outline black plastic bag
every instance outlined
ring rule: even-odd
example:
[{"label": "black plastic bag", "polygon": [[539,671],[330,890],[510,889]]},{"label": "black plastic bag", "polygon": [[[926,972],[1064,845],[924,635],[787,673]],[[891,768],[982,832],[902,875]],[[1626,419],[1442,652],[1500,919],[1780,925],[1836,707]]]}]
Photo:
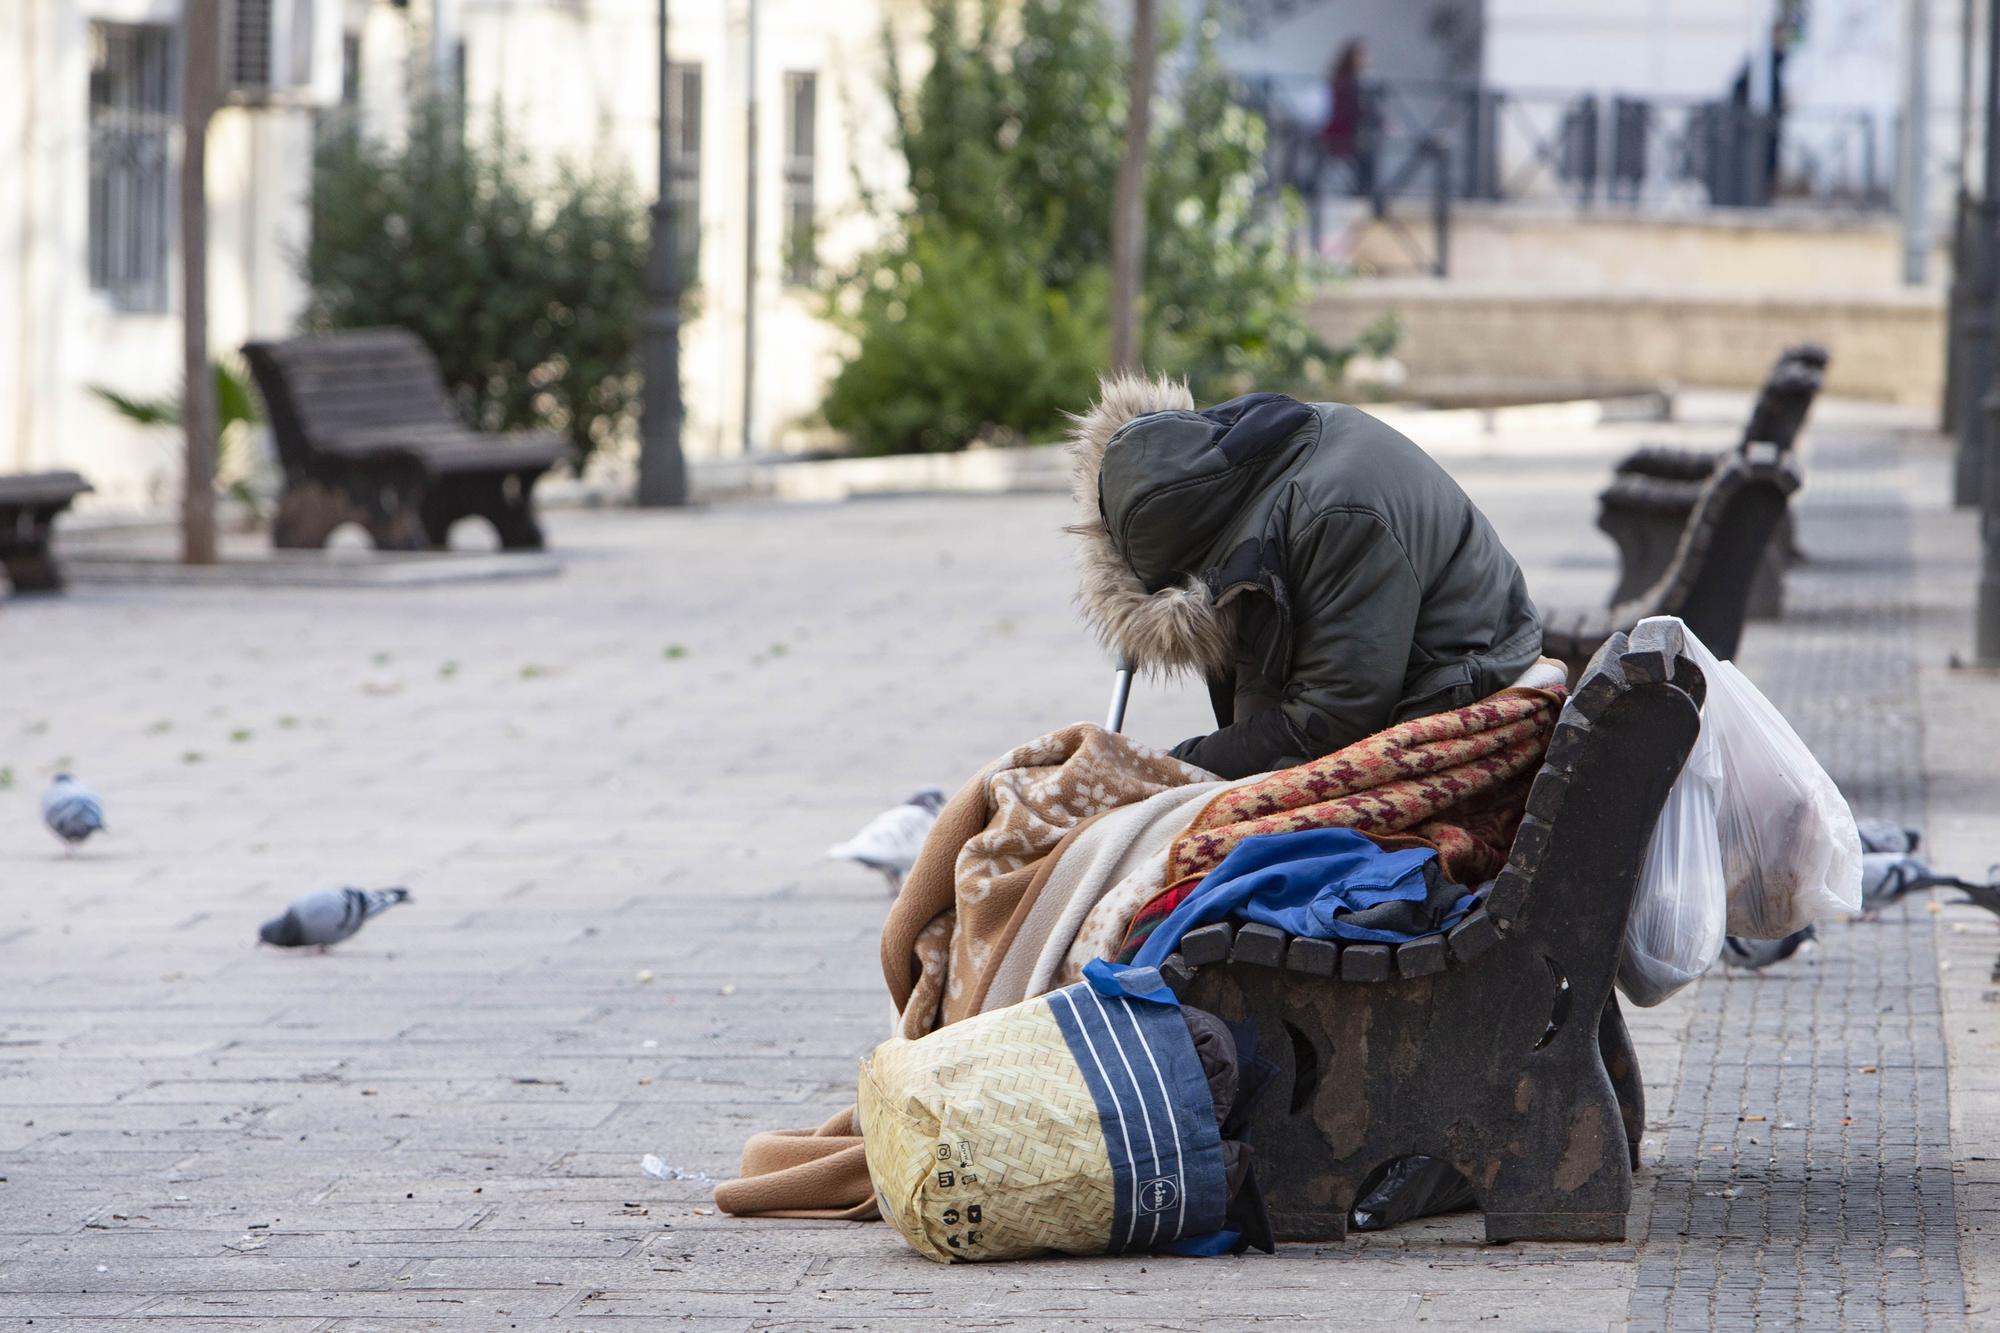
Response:
[{"label": "black plastic bag", "polygon": [[1365,1187],[1351,1212],[1350,1226],[1357,1231],[1377,1231],[1421,1217],[1468,1210],[1477,1203],[1470,1185],[1447,1162],[1426,1156],[1410,1156],[1392,1161]]}]

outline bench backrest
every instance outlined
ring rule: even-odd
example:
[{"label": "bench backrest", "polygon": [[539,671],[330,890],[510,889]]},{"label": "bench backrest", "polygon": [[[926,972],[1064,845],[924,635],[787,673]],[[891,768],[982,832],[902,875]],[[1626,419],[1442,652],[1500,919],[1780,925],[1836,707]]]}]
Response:
[{"label": "bench backrest", "polygon": [[[1539,929],[1572,942],[1592,933],[1585,918],[1602,917],[1593,930],[1605,944],[1587,962],[1571,960],[1571,971],[1602,966],[1608,984],[1648,841],[1664,801],[1694,741],[1706,688],[1700,670],[1684,656],[1681,626],[1663,618],[1611,636],[1592,659],[1558,718],[1542,765],[1534,778],[1508,860],[1478,907],[1444,937],[1427,937],[1398,946],[1395,973],[1407,976],[1443,969],[1446,950],[1454,962],[1469,963],[1496,944],[1525,917],[1542,884]],[[1413,968],[1406,952],[1422,960]]]},{"label": "bench backrest", "polygon": [[1697,735],[1707,685],[1699,668],[1685,656],[1683,628],[1671,619],[1656,619],[1610,637],[1587,666],[1558,720],[1506,865],[1484,899],[1480,931],[1494,942],[1519,934],[1554,967],[1560,958],[1563,980],[1580,998],[1578,1011],[1593,1025],[1615,969],[1647,848],[1666,798]]},{"label": "bench backrest", "polygon": [[1718,658],[1733,657],[1739,644],[1755,573],[1787,510],[1790,495],[1801,485],[1797,467],[1772,444],[1759,442],[1725,458],[1703,486],[1682,532],[1675,556],[1652,589],[1613,611],[1614,620],[1627,623],[1652,614],[1680,617]]},{"label": "bench backrest", "polygon": [[306,335],[283,341],[248,343],[243,350],[265,402],[280,458],[289,474],[310,470],[314,453],[342,435],[356,431],[404,426],[463,425],[431,352],[415,334],[397,327]]},{"label": "bench backrest", "polygon": [[1816,344],[1802,343],[1784,349],[1761,388],[1738,448],[1761,442],[1775,445],[1782,452],[1792,448],[1822,384],[1829,357],[1825,349]]}]

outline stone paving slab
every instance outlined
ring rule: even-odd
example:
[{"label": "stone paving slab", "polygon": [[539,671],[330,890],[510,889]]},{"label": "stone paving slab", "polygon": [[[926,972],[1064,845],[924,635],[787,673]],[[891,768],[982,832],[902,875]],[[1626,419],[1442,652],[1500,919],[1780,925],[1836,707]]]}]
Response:
[{"label": "stone paving slab", "polygon": [[[1032,495],[553,516],[563,577],[435,588],[217,590],[99,586],[0,607],[10,671],[0,693],[0,1121],[0,1327],[385,1328],[1215,1328],[1274,1322],[1592,1329],[1791,1321],[1955,1327],[1954,1281],[1983,1309],[2000,1202],[2000,1151],[1962,1111],[1997,1102],[1972,972],[1959,961],[1986,922],[1913,909],[1876,928],[1836,929],[1809,961],[1745,982],[1719,976],[1632,1020],[1651,1107],[1628,1244],[1484,1247],[1475,1216],[1239,1261],[1067,1261],[940,1270],[876,1225],[739,1221],[716,1215],[701,1183],[643,1176],[640,1155],[724,1177],[749,1131],[814,1121],[851,1098],[853,1059],[887,1029],[875,938],[889,898],[869,873],[817,859],[868,814],[931,781],[948,785],[1026,736],[1102,711],[1108,671],[1074,624],[1060,501]],[[1924,727],[1931,685],[1879,643],[1935,631],[1930,570],[1963,578],[1969,535],[1911,523],[1943,455],[1877,411],[1837,407],[1816,422],[1802,530],[1819,558],[1796,578],[1794,616],[1753,630],[1745,657],[1865,810],[1923,818],[1924,772],[1952,774],[1958,857],[1992,837],[2000,770],[1983,748]],[[1724,442],[1742,402],[1695,400],[1685,423],[1455,442],[1447,455],[1551,602],[1600,599],[1612,582],[1610,545],[1588,526],[1607,462],[1642,437]],[[409,884],[417,898],[327,957],[284,957],[252,946],[255,924],[301,890],[339,882]],[[66,861],[36,825],[38,786],[61,763],[105,790],[114,834]],[[1198,690],[1146,684],[1133,699],[1134,732],[1167,744],[1205,725]],[[1735,1119],[1754,1100],[1813,1130]]]}]

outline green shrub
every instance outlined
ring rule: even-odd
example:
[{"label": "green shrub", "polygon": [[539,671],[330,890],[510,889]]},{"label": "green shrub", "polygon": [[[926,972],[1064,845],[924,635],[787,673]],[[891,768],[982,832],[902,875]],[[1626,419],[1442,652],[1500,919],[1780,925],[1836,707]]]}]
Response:
[{"label": "green shrub", "polygon": [[[997,0],[929,0],[929,67],[912,88],[890,42],[887,87],[910,185],[907,200],[870,202],[888,224],[889,241],[834,282],[831,307],[852,337],[851,353],[830,387],[823,414],[864,452],[950,449],[998,431],[1038,437],[1059,431],[1062,411],[1084,408],[1106,363],[1111,195],[1122,147],[1126,95],[1123,53],[1096,0],[1028,0],[1004,23]],[[1149,371],[1187,376],[1199,400],[1221,399],[1254,387],[1312,392],[1337,358],[1302,321],[1303,273],[1286,250],[1268,202],[1256,197],[1265,127],[1235,103],[1213,48],[1214,24],[1204,22],[1195,35],[1178,83],[1159,97],[1148,183],[1148,243],[1143,362]]]},{"label": "green shrub", "polygon": [[862,334],[850,359],[828,389],[825,416],[875,452],[924,452],[956,449],[976,438],[1026,437],[1046,430],[1064,412],[1089,398],[1106,355],[1105,285],[1101,271],[1065,289],[1049,285],[1030,255],[995,249],[964,229],[922,225],[907,237],[889,265],[856,291],[857,308],[850,317]]},{"label": "green shrub", "polygon": [[322,139],[314,167],[312,236],[302,266],[311,292],[306,324],[315,329],[400,325],[417,333],[434,353],[464,416],[477,429],[493,431],[543,427],[564,433],[581,462],[627,430],[638,408],[636,356],[643,308],[648,216],[630,180],[621,173],[565,167],[547,178],[534,173],[501,132],[484,142],[469,141],[452,111],[433,106],[418,109],[406,141],[394,146],[342,132]]}]

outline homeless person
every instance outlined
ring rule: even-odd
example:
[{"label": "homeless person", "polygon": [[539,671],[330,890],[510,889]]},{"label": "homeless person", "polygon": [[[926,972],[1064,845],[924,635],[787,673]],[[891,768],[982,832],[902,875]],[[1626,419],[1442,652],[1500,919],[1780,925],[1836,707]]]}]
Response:
[{"label": "homeless person", "polygon": [[1175,746],[1173,756],[1229,780],[1300,765],[1400,722],[1461,707],[1510,686],[1539,656],[1542,630],[1519,567],[1479,510],[1441,467],[1401,433],[1354,407],[1257,392],[1199,412],[1184,384],[1123,376],[1105,383],[1098,403],[1078,421],[1070,442],[1083,609],[1104,643],[1142,669],[1198,669],[1207,679],[1218,727]]}]

